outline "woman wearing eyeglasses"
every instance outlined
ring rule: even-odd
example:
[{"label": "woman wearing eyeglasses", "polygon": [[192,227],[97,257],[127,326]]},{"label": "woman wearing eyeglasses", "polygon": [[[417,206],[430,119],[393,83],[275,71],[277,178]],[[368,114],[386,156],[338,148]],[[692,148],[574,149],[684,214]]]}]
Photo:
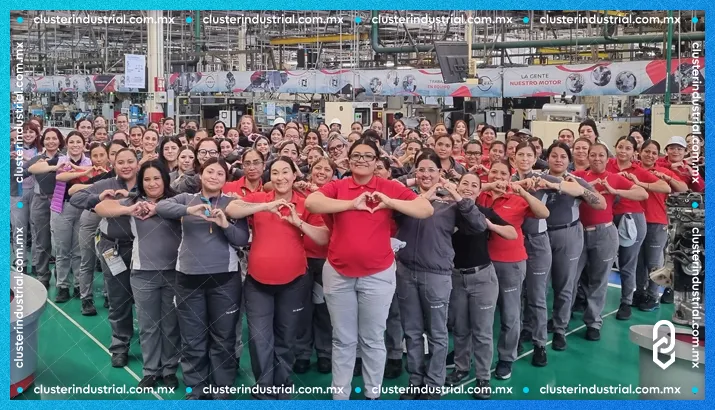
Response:
[{"label": "woman wearing eyeglasses", "polygon": [[336,165],[338,168],[336,171],[336,177],[341,180],[349,170],[349,162],[347,153],[348,151],[348,144],[344,137],[336,133],[333,133],[328,140],[327,145],[327,151],[330,158]]},{"label": "woman wearing eyeglasses", "polygon": [[[214,158],[218,158],[220,153],[220,148],[218,143],[215,139],[207,137],[199,141],[196,146],[196,156],[194,164],[194,169],[199,170],[207,160]],[[179,193],[196,193],[200,191],[200,179],[199,175],[190,175],[184,174],[185,178],[177,178],[172,185],[172,189]]]},{"label": "woman wearing eyeglasses", "polygon": [[[183,345],[182,368],[185,386],[192,388],[187,399],[228,399],[229,395],[224,389],[234,384],[236,373],[234,356],[236,329],[242,289],[240,268],[237,247],[248,245],[249,233],[245,218],[230,223],[224,212],[232,198],[221,193],[228,174],[228,168],[224,161],[214,157],[203,162],[200,175],[201,189],[197,194],[184,193],[159,202],[156,206],[156,213],[163,218],[181,221],[181,240],[176,268],[176,303]],[[205,149],[205,144],[201,143],[199,149]],[[210,385],[212,389],[208,391],[203,390]]]},{"label": "woman wearing eyeglasses", "polygon": [[395,260],[390,241],[390,222],[394,211],[416,218],[428,218],[434,211],[430,203],[399,183],[374,176],[375,165],[381,151],[372,140],[360,139],[349,150],[351,178],[332,181],[306,198],[306,207],[311,213],[325,214],[326,224],[331,230],[327,262],[322,270],[325,296],[333,323],[332,386],[343,393],[334,393],[334,399],[348,399],[351,391],[351,382],[358,342],[362,356],[366,398],[375,399],[379,397],[379,388],[382,384],[386,355],[384,341],[384,334],[389,308],[395,289]]}]

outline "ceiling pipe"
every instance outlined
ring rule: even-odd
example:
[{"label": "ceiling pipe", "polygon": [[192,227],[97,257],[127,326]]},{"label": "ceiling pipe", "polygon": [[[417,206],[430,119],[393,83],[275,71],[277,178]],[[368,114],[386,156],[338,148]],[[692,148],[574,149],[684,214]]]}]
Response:
[{"label": "ceiling pipe", "polygon": [[690,121],[678,121],[670,119],[671,99],[671,70],[672,66],[671,64],[672,52],[673,30],[673,25],[672,21],[673,15],[673,11],[668,11],[669,22],[667,32],[666,55],[666,76],[664,104],[664,123],[668,125],[689,125],[693,123]]},{"label": "ceiling pipe", "polygon": [[[613,44],[666,43],[663,34],[648,34],[646,35],[631,35],[616,37],[606,37],[602,36],[594,37],[586,37],[558,39],[534,40],[499,42],[495,42],[490,45],[493,49],[504,49],[527,48],[581,46]],[[379,37],[379,25],[377,21],[371,25],[371,45],[373,50],[377,53],[387,54],[408,53],[414,52],[416,48],[420,52],[428,52],[433,49],[433,45],[423,45],[392,47],[386,47],[380,46]],[[681,33],[681,41],[702,41],[706,38],[704,32]],[[371,11],[371,20],[379,17],[379,11]],[[472,45],[473,50],[485,46],[482,44],[476,43]]]}]

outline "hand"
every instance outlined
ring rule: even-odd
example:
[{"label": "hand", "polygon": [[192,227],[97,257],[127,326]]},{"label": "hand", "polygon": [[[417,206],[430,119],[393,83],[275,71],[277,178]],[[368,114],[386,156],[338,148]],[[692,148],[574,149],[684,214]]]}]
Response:
[{"label": "hand", "polygon": [[626,172],[622,172],[621,175],[625,177],[634,183],[634,184],[639,185],[640,183],[640,182],[636,176],[634,174]]},{"label": "hand", "polygon": [[537,177],[535,177],[535,184],[536,189],[548,189],[559,190],[560,188],[560,184],[558,183],[548,181],[545,179]]},{"label": "hand", "polygon": [[298,227],[302,224],[302,220],[301,220],[299,215],[298,215],[294,204],[291,203],[287,205],[287,206],[290,212],[287,216],[285,215],[281,215],[281,219],[286,221],[293,225],[293,226]]},{"label": "hand", "polygon": [[310,183],[308,189],[309,191],[314,192],[318,191],[320,189],[316,184]]},{"label": "hand", "polygon": [[667,175],[661,172],[655,170],[651,170],[651,173],[660,179],[665,180],[667,181],[668,179]]},{"label": "hand", "polygon": [[281,199],[282,200],[276,200],[272,202],[267,203],[266,206],[266,211],[271,212],[277,215],[282,218],[282,213],[279,211],[284,207],[289,207],[290,203],[286,201]]},{"label": "hand", "polygon": [[10,154],[11,159],[15,159],[17,156],[17,152],[15,151],[11,151]]},{"label": "hand", "polygon": [[294,188],[298,190],[303,191],[307,190],[310,184],[308,182],[304,181],[298,181],[294,183]]},{"label": "hand", "polygon": [[606,191],[612,195],[618,195],[618,194],[617,190],[612,187],[608,182],[606,178],[600,180],[601,184],[606,190]]},{"label": "hand", "polygon": [[106,190],[104,190],[99,196],[99,200],[102,201],[108,198],[114,198],[115,196],[115,191],[110,189]]},{"label": "hand", "polygon": [[387,209],[392,207],[392,199],[386,195],[380,192],[376,191],[369,197],[372,199],[367,202],[377,203],[377,206],[371,209],[371,213],[375,212],[382,209]]},{"label": "hand", "polygon": [[145,213],[144,214],[144,218],[142,219],[147,219],[155,215],[156,215],[156,204],[152,202],[146,201],[145,202],[141,202],[143,208]]},{"label": "hand", "polygon": [[206,220],[215,223],[220,227],[224,229],[229,227],[229,223],[225,214],[222,209],[217,208],[210,211],[210,216],[206,218]]},{"label": "hand", "polygon": [[130,196],[128,191],[124,189],[119,189],[121,190],[115,190],[114,193],[114,197],[117,199],[123,198],[127,198]]},{"label": "hand", "polygon": [[188,215],[195,216],[207,220],[210,215],[211,210],[209,205],[205,204],[200,204],[191,206],[186,209]]},{"label": "hand", "polygon": [[524,197],[527,193],[527,192],[520,183],[513,182],[509,184],[509,185],[513,192],[517,195]]},{"label": "hand", "polygon": [[443,188],[445,189],[456,202],[458,202],[462,201],[463,197],[458,193],[456,189],[456,185],[451,183],[446,183]]},{"label": "hand", "polygon": [[372,195],[371,194],[367,192],[363,192],[363,193],[353,200],[353,209],[356,210],[361,210],[365,211],[372,212],[370,208],[367,205],[368,198]]},{"label": "hand", "polygon": [[460,174],[453,168],[447,172],[447,177],[448,175],[449,179],[458,179],[460,178]]},{"label": "hand", "polygon": [[339,159],[334,163],[338,166],[342,166],[346,169],[349,165],[349,159],[346,157]]},{"label": "hand", "polygon": [[434,185],[426,192],[420,195],[422,197],[428,200],[429,201],[440,199],[436,194],[436,190],[441,187],[445,184],[441,181],[445,181],[443,179],[442,180]]}]

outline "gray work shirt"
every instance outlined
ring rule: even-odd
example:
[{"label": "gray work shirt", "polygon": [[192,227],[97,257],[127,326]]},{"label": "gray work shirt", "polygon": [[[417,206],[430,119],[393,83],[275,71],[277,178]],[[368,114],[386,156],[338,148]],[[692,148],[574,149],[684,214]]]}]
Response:
[{"label": "gray work shirt", "polygon": [[[567,194],[553,190],[549,190],[545,203],[550,212],[549,216],[546,220],[548,227],[567,225],[580,220],[579,206],[582,201],[580,197],[573,197]],[[573,177],[581,186],[590,191],[595,192],[594,188],[588,183],[582,179],[566,172],[563,177]],[[562,181],[562,178],[552,177],[545,172],[538,175],[543,178],[547,177],[554,178],[556,182]]]},{"label": "gray work shirt", "polygon": [[[161,218],[158,214],[144,220],[134,217],[130,217],[130,227],[134,237],[132,251],[132,269],[138,271],[167,271],[176,269],[179,247],[181,240],[181,226],[178,220]],[[130,206],[135,202],[131,199],[121,201],[121,205]]]},{"label": "gray work shirt", "polygon": [[[75,193],[70,199],[70,204],[81,209],[92,210],[100,201],[99,197],[101,193],[106,190],[127,190],[126,182],[116,177],[102,180],[93,184],[90,186]],[[123,242],[133,240],[133,234],[131,228],[129,216],[121,216],[114,218],[102,218],[99,224],[99,229],[102,234],[112,240]],[[132,191],[136,190],[136,186]]]}]

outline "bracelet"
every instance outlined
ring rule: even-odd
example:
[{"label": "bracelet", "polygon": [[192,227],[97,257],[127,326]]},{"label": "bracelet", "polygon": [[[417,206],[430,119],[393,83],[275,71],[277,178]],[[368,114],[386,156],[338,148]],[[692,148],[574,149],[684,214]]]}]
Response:
[{"label": "bracelet", "polygon": [[301,230],[302,230],[303,224],[304,223],[302,220],[298,226],[298,229]]}]

